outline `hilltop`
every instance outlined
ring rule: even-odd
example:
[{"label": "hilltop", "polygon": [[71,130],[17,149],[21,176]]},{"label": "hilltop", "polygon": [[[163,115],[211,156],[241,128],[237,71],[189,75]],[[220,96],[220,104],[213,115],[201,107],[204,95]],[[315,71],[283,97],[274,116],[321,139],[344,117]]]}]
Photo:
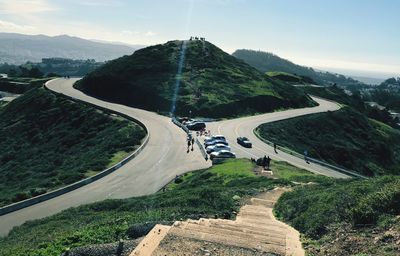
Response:
[{"label": "hilltop", "polygon": [[[176,114],[188,115],[191,110],[192,115],[216,117],[230,117],[271,111],[282,108],[293,108],[311,106],[315,104],[304,92],[275,79],[269,77],[240,60],[224,52],[209,42],[197,40],[186,41],[186,47],[178,93],[176,109]],[[89,74],[75,86],[90,95],[136,107],[168,114],[171,109],[177,77],[178,64],[182,49],[183,41],[170,41],[166,43],[149,47],[136,51],[133,55],[120,58],[108,63]]]},{"label": "hilltop", "polygon": [[274,54],[266,52],[251,50],[244,49],[240,49],[235,51],[232,55],[244,61],[250,65],[256,68],[262,72],[284,72],[294,74],[298,76],[302,76],[309,77],[317,83],[321,85],[331,85],[336,83],[341,86],[347,86],[364,85],[363,83],[352,78],[339,74],[334,73],[317,71],[310,67],[301,66],[294,63],[288,60],[281,58]]},{"label": "hilltop", "polygon": [[137,49],[143,46],[130,46],[107,43],[96,42],[76,37],[65,35],[56,36],[52,37],[43,35],[28,35],[12,33],[0,33],[0,63],[17,64],[22,64],[28,61],[33,62],[40,62],[44,58],[58,57],[76,59],[94,59],[97,61],[104,61],[113,59],[127,54],[131,54]]}]

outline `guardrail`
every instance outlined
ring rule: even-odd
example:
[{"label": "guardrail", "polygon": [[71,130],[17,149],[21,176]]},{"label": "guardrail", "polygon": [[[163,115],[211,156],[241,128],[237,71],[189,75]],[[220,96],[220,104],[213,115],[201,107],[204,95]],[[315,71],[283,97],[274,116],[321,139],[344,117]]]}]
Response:
[{"label": "guardrail", "polygon": [[[172,122],[182,129],[188,134],[190,133],[190,130],[184,125],[180,122],[174,117],[171,118]],[[206,161],[208,160],[208,155],[205,150],[203,146],[200,141],[196,137],[196,143],[198,146],[202,154]]]},{"label": "guardrail", "polygon": [[[321,165],[333,170],[349,175],[350,176],[366,179],[369,178],[365,176],[360,174],[353,171],[347,170],[343,168],[329,164],[323,161],[314,158],[308,157],[307,158],[308,161],[311,162]],[[301,154],[288,148],[280,146],[278,146],[278,149],[293,156],[304,159],[304,155]],[[265,143],[271,146],[274,146],[274,143],[261,137],[256,130],[257,129],[252,130],[257,137],[259,139]]]},{"label": "guardrail", "polygon": [[196,138],[196,142],[202,154],[206,161],[208,160],[208,155],[200,141],[199,142],[198,138]]},{"label": "guardrail", "polygon": [[188,134],[190,133],[190,130],[184,125],[180,122],[174,117],[171,118],[173,119],[171,119],[173,123],[180,127],[182,129]]},{"label": "guardrail", "polygon": [[123,166],[128,162],[139,154],[144,148],[147,144],[149,140],[149,133],[147,128],[142,122],[122,113],[101,107],[94,104],[90,103],[62,94],[52,91],[46,87],[47,82],[44,86],[45,90],[46,89],[57,95],[61,95],[70,99],[73,101],[81,103],[92,106],[105,112],[118,115],[139,124],[146,132],[146,136],[143,141],[141,145],[135,151],[118,163],[109,168],[102,171],[95,175],[74,183],[50,192],[18,202],[5,206],[0,208],[0,216],[28,207],[33,205],[56,197],[72,191],[83,186],[91,183],[115,171]]}]

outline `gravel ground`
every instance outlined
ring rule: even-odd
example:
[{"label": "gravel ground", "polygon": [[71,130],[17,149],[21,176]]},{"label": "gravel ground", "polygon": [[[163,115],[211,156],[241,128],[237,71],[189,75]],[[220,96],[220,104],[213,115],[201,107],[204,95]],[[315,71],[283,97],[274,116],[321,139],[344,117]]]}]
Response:
[{"label": "gravel ground", "polygon": [[123,246],[119,247],[119,242],[107,244],[93,245],[75,248],[70,250],[70,252],[61,254],[61,256],[128,256],[140,242],[143,239],[141,238],[134,240],[126,240],[123,242]]},{"label": "gravel ground", "polygon": [[241,256],[278,256],[277,254],[269,253],[265,253],[255,250],[239,247],[223,245],[224,244],[215,243],[180,237],[169,234],[162,240],[157,250],[152,254],[155,256],[163,256],[167,255],[182,256],[190,256],[194,255],[199,256],[213,256],[218,255]]}]

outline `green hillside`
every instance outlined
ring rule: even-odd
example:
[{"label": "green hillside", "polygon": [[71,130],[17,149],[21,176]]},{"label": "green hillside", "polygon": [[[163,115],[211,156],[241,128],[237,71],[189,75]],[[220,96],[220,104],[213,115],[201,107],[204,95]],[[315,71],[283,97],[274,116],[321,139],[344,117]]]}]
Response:
[{"label": "green hillside", "polygon": [[292,108],[310,106],[314,104],[302,91],[277,80],[271,78],[240,60],[230,55],[208,42],[196,40],[186,42],[186,48],[181,75],[177,76],[178,64],[181,56],[183,41],[170,41],[165,44],[152,46],[136,51],[133,55],[120,58],[106,64],[88,75],[77,84],[77,88],[91,95],[136,107],[168,114],[171,111],[177,77],[180,79],[180,86],[177,99],[176,114],[188,115],[190,110],[196,116],[225,117],[230,117],[271,111],[283,108]]},{"label": "green hillside", "polygon": [[317,83],[323,85],[330,85],[335,83],[341,86],[351,87],[356,86],[362,85],[364,84],[349,77],[346,77],[342,75],[328,72],[322,72],[316,71],[309,67],[298,65],[288,60],[281,58],[278,56],[271,53],[251,50],[242,49],[240,50],[236,50],[232,55],[244,61],[250,65],[256,68],[262,72],[284,72],[297,75],[298,76],[304,76],[310,78]]},{"label": "green hillside", "polygon": [[0,181],[0,206],[25,199],[74,182],[103,170],[114,161],[118,160],[140,144],[145,132],[139,125],[121,118],[115,118],[86,105],[73,102],[62,96],[58,96],[42,88],[37,88],[31,90],[0,109]]},{"label": "green hillside", "polygon": [[[380,109],[376,107],[373,107],[365,103],[364,94],[362,97],[358,91],[354,92],[350,95],[346,94],[344,90],[336,86],[317,87],[309,86],[301,87],[307,94],[320,97],[325,99],[329,99],[339,103],[343,105],[346,105],[362,113],[368,117],[384,123],[394,128],[399,129],[398,120],[393,119],[391,115],[387,109]],[[385,92],[385,94],[389,94],[395,98],[397,94],[393,93],[389,93]],[[400,103],[400,97],[399,100]]]},{"label": "green hillside", "polygon": [[286,82],[293,84],[315,84],[317,83],[310,78],[305,76],[290,74],[290,73],[275,71],[269,71],[271,72],[266,72],[267,75],[273,78]]},{"label": "green hillside", "polygon": [[276,206],[275,211],[278,217],[289,223],[305,235],[303,239],[303,244],[309,255],[399,255],[400,246],[399,242],[400,236],[400,176],[383,176],[366,180],[337,180],[321,184],[317,184],[298,187],[293,192],[285,193],[279,200]]},{"label": "green hillside", "polygon": [[278,144],[295,150],[300,153],[308,150],[309,156],[329,162],[358,172],[369,176],[385,174],[385,173],[400,174],[400,131],[392,128],[382,123],[367,118],[362,114],[348,107],[346,107],[338,111],[317,114],[280,121],[272,123],[264,124],[257,128],[257,131],[261,136]]}]

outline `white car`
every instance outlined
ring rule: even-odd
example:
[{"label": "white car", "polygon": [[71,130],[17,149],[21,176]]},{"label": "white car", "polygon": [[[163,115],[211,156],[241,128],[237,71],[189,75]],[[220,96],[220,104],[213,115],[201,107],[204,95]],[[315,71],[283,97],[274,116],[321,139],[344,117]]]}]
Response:
[{"label": "white car", "polygon": [[213,152],[210,154],[210,158],[211,160],[215,158],[236,158],[236,157],[235,153],[225,150],[222,150],[217,152]]},{"label": "white car", "polygon": [[204,141],[205,143],[210,142],[216,140],[226,141],[226,138],[222,135],[214,135],[210,137],[206,137]]},{"label": "white car", "polygon": [[214,145],[206,147],[206,152],[209,154],[213,152],[215,152],[223,150],[231,151],[231,148],[228,146],[224,144],[218,144]]},{"label": "white car", "polygon": [[216,145],[217,144],[221,144],[228,145],[228,142],[225,140],[214,140],[210,141],[204,143],[205,148],[209,147],[210,146]]}]

